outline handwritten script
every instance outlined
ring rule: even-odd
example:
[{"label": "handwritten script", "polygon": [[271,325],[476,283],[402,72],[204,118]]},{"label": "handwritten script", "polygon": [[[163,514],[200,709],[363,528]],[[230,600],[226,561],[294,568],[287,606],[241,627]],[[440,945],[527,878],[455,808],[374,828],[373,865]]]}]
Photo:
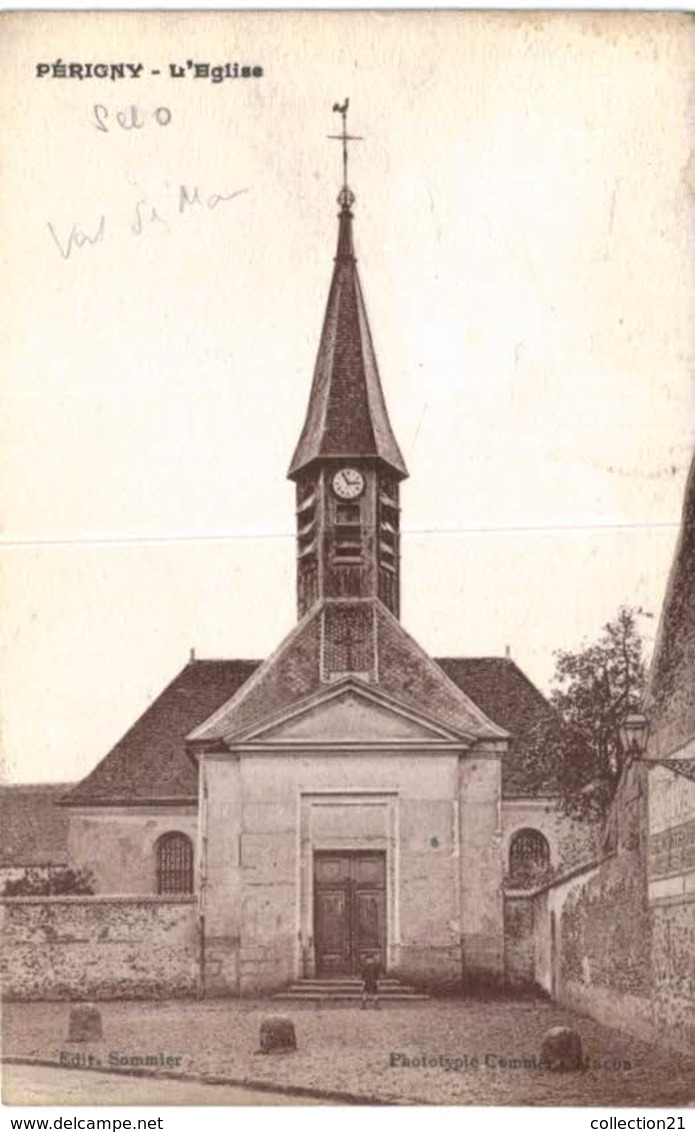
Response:
[{"label": "handwritten script", "polygon": [[125,234],[140,237],[154,230],[170,232],[176,221],[182,217],[197,212],[212,212],[248,192],[247,188],[226,192],[205,193],[197,186],[191,187],[181,184],[176,193],[162,203],[143,196],[134,202],[124,218],[108,218],[104,212],[90,224],[74,221],[69,228],[61,229],[49,221],[47,226],[53,245],[63,260],[69,260],[74,253],[103,243],[112,232],[115,237]]}]

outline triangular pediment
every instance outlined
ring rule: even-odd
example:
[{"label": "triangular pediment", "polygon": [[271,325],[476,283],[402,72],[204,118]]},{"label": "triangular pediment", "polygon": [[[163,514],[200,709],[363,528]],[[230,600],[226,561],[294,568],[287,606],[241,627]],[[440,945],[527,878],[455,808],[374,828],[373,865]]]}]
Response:
[{"label": "triangular pediment", "polygon": [[[236,693],[186,737],[192,748],[227,744],[281,722],[345,692],[348,685],[373,701],[418,722],[438,736],[475,741],[505,741],[509,734],[486,715],[401,626],[377,598],[360,601],[323,600],[317,603]],[[345,674],[327,662],[329,656],[343,660],[336,637],[347,619],[360,643],[360,670]]]},{"label": "triangular pediment", "polygon": [[322,745],[360,747],[396,744],[405,747],[423,745],[467,745],[468,737],[438,724],[367,688],[361,688],[357,680],[348,680],[339,688],[335,688],[294,707],[291,711],[259,723],[242,735],[233,737],[232,744],[258,743],[292,747]]}]

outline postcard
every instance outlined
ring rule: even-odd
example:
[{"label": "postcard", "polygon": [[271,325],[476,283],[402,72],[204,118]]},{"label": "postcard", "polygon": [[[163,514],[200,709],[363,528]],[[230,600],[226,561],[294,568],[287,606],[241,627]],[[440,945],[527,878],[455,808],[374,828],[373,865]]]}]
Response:
[{"label": "postcard", "polygon": [[4,1099],[9,1105],[277,1105],[688,1106],[695,1101],[695,526],[693,340],[693,20],[681,13],[376,11],[5,12],[2,111],[4,538],[2,948]]}]

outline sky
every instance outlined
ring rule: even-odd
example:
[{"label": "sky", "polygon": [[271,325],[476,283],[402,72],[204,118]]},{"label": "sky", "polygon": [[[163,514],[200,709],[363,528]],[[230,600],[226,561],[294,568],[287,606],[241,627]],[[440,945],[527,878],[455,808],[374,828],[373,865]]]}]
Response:
[{"label": "sky", "polygon": [[[695,439],[693,364],[693,30],[689,18],[674,14],[554,13],[177,13],[6,13],[9,48],[2,78],[4,350],[2,581],[6,612],[1,671],[4,775],[14,781],[72,781],[87,773],[195,652],[198,657],[264,657],[294,624],[293,486],[284,477],[303,420],[332,266],[341,170],[334,102],[350,96],[351,167],[359,267],[390,417],[411,474],[402,491],[402,621],[432,655],[511,655],[541,690],[549,689],[556,651],[594,639],[622,602],[640,607],[647,646],[653,640],[678,528],[685,477]],[[36,72],[57,63],[143,63],[138,79],[70,79]],[[213,82],[193,77],[185,62],[262,66],[263,77]]]}]

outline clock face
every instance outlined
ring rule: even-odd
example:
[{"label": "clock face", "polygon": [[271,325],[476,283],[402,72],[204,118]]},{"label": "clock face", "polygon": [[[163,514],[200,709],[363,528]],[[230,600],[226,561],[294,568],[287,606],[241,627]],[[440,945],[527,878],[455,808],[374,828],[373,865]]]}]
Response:
[{"label": "clock face", "polygon": [[355,499],[361,495],[364,489],[364,478],[359,470],[345,467],[335,473],[332,483],[335,494],[342,499]]}]

